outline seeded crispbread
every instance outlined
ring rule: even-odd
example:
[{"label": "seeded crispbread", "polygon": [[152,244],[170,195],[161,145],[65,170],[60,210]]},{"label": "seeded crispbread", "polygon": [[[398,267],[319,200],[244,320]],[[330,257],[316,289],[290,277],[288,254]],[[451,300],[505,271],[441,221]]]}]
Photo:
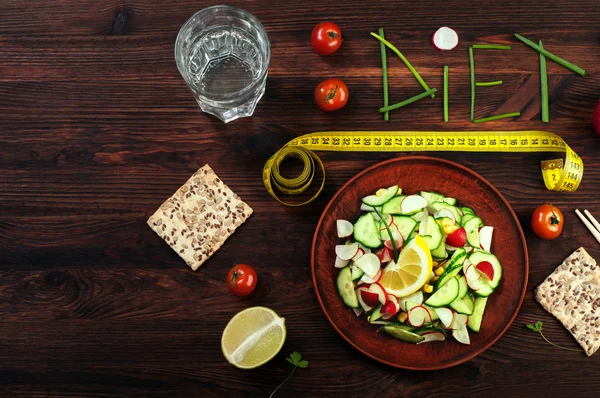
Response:
[{"label": "seeded crispbread", "polygon": [[223,183],[209,166],[205,165],[192,175],[188,181],[176,191],[174,195],[165,201],[155,213],[147,221],[149,226],[178,253],[194,271],[222,246],[226,240],[253,212],[252,208],[240,199],[228,186]]},{"label": "seeded crispbread", "polygon": [[600,346],[600,268],[592,257],[581,247],[564,260],[562,264],[538,286],[535,292],[535,297],[542,307],[557,318],[570,332],[576,340],[582,347],[588,356],[594,354]]}]

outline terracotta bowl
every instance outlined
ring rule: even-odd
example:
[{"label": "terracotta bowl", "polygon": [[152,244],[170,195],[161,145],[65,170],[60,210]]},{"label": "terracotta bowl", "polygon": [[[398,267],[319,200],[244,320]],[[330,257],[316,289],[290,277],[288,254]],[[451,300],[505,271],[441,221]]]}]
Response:
[{"label": "terracotta bowl", "polygon": [[[364,354],[378,361],[395,367],[414,370],[433,370],[451,367],[469,360],[484,351],[497,341],[514,319],[522,303],[526,289],[528,276],[528,260],[526,242],[516,215],[502,195],[488,182],[478,174],[454,162],[430,157],[402,157],[383,162],[367,169],[348,181],[331,200],[325,209],[317,226],[312,245],[311,262],[313,281],[318,299],[326,316],[337,331],[348,343]],[[398,183],[405,193],[412,194],[422,190],[439,192],[445,195],[457,198],[460,205],[471,207],[481,217],[485,224],[495,227],[491,251],[497,255],[503,266],[503,278],[498,288],[489,298],[484,315],[480,333],[470,332],[471,345],[462,345],[450,337],[445,341],[415,345],[403,342],[377,332],[379,326],[368,324],[365,315],[357,318],[352,310],[344,305],[336,290],[335,281],[339,270],[334,267],[335,256],[334,247],[343,241],[336,236],[336,219],[356,220],[360,213],[360,200],[380,188],[390,186]]]}]

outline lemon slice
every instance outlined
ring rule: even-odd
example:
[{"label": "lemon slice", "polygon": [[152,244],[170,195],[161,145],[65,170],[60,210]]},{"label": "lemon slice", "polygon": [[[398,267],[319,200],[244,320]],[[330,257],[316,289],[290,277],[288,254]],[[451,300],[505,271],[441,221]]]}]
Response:
[{"label": "lemon slice", "polygon": [[285,320],[274,311],[268,308],[259,306],[245,309],[234,316],[229,322],[223,332],[221,343],[222,352],[227,360],[236,367],[244,369],[251,369],[261,366],[273,358],[281,349],[284,343],[286,336]]},{"label": "lemon slice", "polygon": [[424,239],[417,235],[406,244],[400,253],[399,258],[397,263],[391,262],[383,269],[381,278],[379,282],[384,288],[388,294],[392,294],[398,297],[403,297],[412,294],[421,288],[427,281],[432,271],[432,260],[431,253]]}]

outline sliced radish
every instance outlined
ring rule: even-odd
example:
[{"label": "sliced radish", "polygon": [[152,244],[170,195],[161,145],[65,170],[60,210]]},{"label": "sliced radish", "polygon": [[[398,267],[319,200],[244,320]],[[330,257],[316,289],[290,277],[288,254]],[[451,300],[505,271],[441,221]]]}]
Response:
[{"label": "sliced radish", "polygon": [[350,260],[343,260],[340,258],[336,256],[336,258],[334,266],[336,268],[343,268],[348,265],[348,264]]},{"label": "sliced radish", "polygon": [[472,264],[468,258],[466,258],[463,262],[462,269],[463,275],[466,275],[467,269],[469,266],[470,265]]},{"label": "sliced radish", "polygon": [[387,293],[383,287],[378,283],[374,283],[370,285],[369,290],[369,291],[377,294],[378,296],[378,301],[383,305],[385,305],[387,301]]},{"label": "sliced radish", "polygon": [[374,277],[370,277],[366,275],[366,274],[362,276],[359,282],[360,283],[362,283],[371,284],[379,281],[381,277],[382,273],[381,268]]},{"label": "sliced radish", "polygon": [[484,277],[491,281],[492,280],[494,279],[494,268],[492,264],[490,262],[486,261],[482,261],[475,266],[476,270],[480,272]]},{"label": "sliced radish", "polygon": [[439,210],[435,216],[435,218],[447,218],[451,219],[454,224],[456,224],[456,218],[453,212],[446,208],[443,208]]},{"label": "sliced radish", "polygon": [[393,313],[396,313],[400,311],[400,307],[399,302],[396,296],[392,294],[388,294],[388,302],[392,302],[393,303],[395,307],[395,312]]},{"label": "sliced radish", "polygon": [[421,306],[415,306],[408,312],[408,316],[407,318],[410,325],[414,327],[420,327],[427,323],[431,322],[431,315],[425,307]]},{"label": "sliced radish", "polygon": [[487,252],[490,252],[491,245],[493,232],[493,227],[489,226],[485,226],[479,229],[479,240],[481,249]]},{"label": "sliced radish", "polygon": [[410,295],[403,297],[399,298],[399,305],[401,309],[407,311],[409,310],[407,306],[408,303],[416,303],[416,305],[420,305],[424,302],[424,298],[422,290],[418,290],[418,291]]},{"label": "sliced radish", "polygon": [[381,319],[385,321],[388,321],[392,319],[395,315],[394,313],[388,314],[383,314],[382,312],[382,316]]},{"label": "sliced radish", "polygon": [[459,342],[466,345],[470,345],[470,339],[467,327],[468,326],[464,325],[463,326],[453,330],[452,333],[453,337]]},{"label": "sliced radish", "polygon": [[480,290],[483,285],[483,284],[480,280],[481,276],[479,272],[474,268],[476,267],[472,264],[467,267],[465,274],[465,276],[467,283],[468,287],[472,290],[475,291]]},{"label": "sliced radish", "polygon": [[440,50],[451,50],[455,48],[458,44],[459,40],[458,35],[454,30],[448,27],[441,27],[433,34],[432,40],[434,47]]},{"label": "sliced radish", "polygon": [[468,322],[468,316],[463,314],[458,313],[454,313],[453,322],[452,320],[451,328],[455,330],[466,326]]},{"label": "sliced radish", "polygon": [[362,256],[354,261],[354,265],[361,269],[367,276],[373,278],[381,268],[381,262],[379,258],[375,254],[371,253],[367,253]]},{"label": "sliced radish", "polygon": [[357,242],[359,246],[359,249],[362,249],[365,254],[367,253],[371,253],[372,251],[371,249],[363,245],[362,244]]},{"label": "sliced radish", "polygon": [[356,291],[358,301],[362,308],[366,312],[370,312],[379,301],[378,298],[378,294],[369,291],[369,287],[364,286],[360,286]]},{"label": "sliced radish", "polygon": [[413,214],[420,211],[427,206],[427,202],[422,196],[418,195],[410,195],[403,200],[401,204],[401,210],[403,214]]},{"label": "sliced radish", "polygon": [[337,223],[336,224],[337,234],[339,238],[345,238],[351,236],[353,233],[353,225],[350,221],[340,219],[335,222]]},{"label": "sliced radish", "polygon": [[386,263],[392,260],[392,255],[391,250],[386,247],[381,248],[376,254],[380,260],[382,264],[385,263]]},{"label": "sliced radish", "polygon": [[450,245],[446,243],[445,246],[446,250],[449,252],[453,252],[457,250],[459,248]]},{"label": "sliced radish", "polygon": [[353,311],[358,318],[363,312],[363,309],[361,308],[352,308]]},{"label": "sliced radish", "polygon": [[356,261],[360,258],[365,254],[364,250],[361,248],[359,248],[357,252],[353,258],[352,257],[352,261]]},{"label": "sliced radish", "polygon": [[432,331],[428,332],[425,332],[419,335],[426,338],[417,344],[420,344],[433,341],[443,341],[445,340],[445,336],[442,332],[436,331]]},{"label": "sliced radish", "polygon": [[381,313],[387,315],[395,315],[397,312],[396,306],[393,301],[389,301],[384,304],[381,309]]},{"label": "sliced radish", "polygon": [[428,219],[429,213],[426,208],[421,212],[414,215],[413,214],[413,219],[416,221],[421,223],[426,221]]},{"label": "sliced radish", "polygon": [[[400,250],[402,247],[404,242],[403,242],[402,238],[398,239],[395,239],[394,241],[397,249]],[[388,239],[384,241],[384,246],[388,249],[393,251],[393,248],[392,241]]]},{"label": "sliced radish", "polygon": [[449,328],[451,326],[453,319],[453,311],[448,308],[442,307],[440,308],[436,308],[435,311],[445,328]]},{"label": "sliced radish", "polygon": [[345,245],[347,244],[341,245],[336,245],[335,248],[335,252],[338,257],[343,260],[349,260],[353,258],[356,254],[359,248],[358,243],[351,243],[353,244]]}]

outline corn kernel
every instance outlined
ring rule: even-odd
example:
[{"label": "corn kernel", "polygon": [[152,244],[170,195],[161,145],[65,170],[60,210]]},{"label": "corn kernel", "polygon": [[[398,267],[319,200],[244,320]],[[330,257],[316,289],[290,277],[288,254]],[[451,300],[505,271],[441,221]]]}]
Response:
[{"label": "corn kernel", "polygon": [[428,284],[425,284],[423,288],[423,291],[426,293],[432,293],[433,291],[433,286]]},{"label": "corn kernel", "polygon": [[401,195],[402,193],[402,188],[399,188],[397,194],[395,195]]},{"label": "corn kernel", "polygon": [[440,277],[436,275],[433,279],[434,282],[437,282],[438,281]]},{"label": "corn kernel", "polygon": [[444,267],[442,266],[439,267],[434,270],[435,275],[438,276],[442,275],[444,272]]},{"label": "corn kernel", "polygon": [[398,316],[398,321],[403,323],[404,322],[406,321],[407,317],[407,313],[405,312],[401,312]]}]

